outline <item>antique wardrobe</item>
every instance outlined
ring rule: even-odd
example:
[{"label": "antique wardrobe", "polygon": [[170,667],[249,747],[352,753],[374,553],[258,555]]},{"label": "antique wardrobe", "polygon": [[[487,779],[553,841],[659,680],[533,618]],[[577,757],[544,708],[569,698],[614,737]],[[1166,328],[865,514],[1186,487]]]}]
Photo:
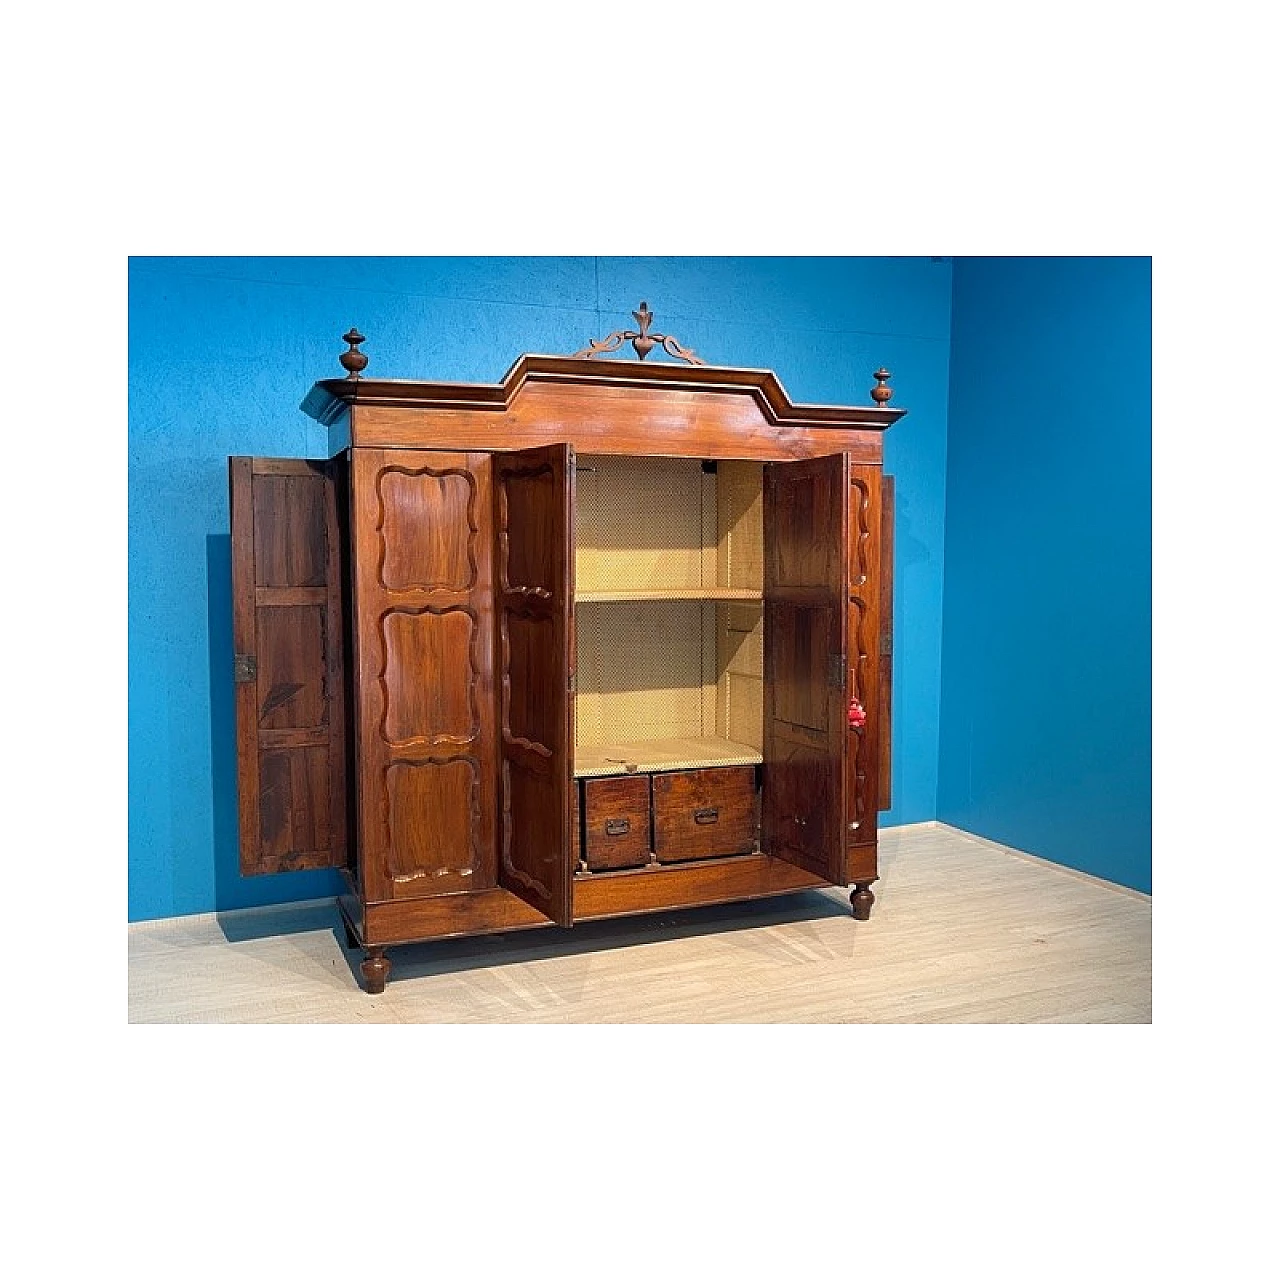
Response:
[{"label": "antique wardrobe", "polygon": [[[892,482],[882,475],[882,432],[900,417],[880,369],[867,408],[793,404],[773,372],[707,366],[673,339],[649,332],[653,314],[641,303],[638,330],[612,334],[573,356],[522,356],[498,385],[367,379],[361,334],[345,334],[344,377],[316,383],[301,407],[330,430],[327,460],[229,459],[241,864],[244,875],[329,866],[343,873],[342,918],[370,994],[384,990],[394,944],[750,899],[828,885],[852,885],[852,915],[868,919],[877,872],[877,810],[889,805]],[[630,338],[640,359],[601,358]],[[655,344],[684,362],[644,363]]]}]

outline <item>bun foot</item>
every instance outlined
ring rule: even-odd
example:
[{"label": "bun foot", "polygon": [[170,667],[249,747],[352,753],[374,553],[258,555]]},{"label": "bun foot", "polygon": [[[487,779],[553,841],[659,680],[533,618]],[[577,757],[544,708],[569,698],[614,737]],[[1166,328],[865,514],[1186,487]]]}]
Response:
[{"label": "bun foot", "polygon": [[870,887],[870,882],[859,882],[854,885],[850,898],[852,909],[853,918],[860,921],[865,921],[869,919],[875,899]]},{"label": "bun foot", "polygon": [[367,993],[371,995],[380,994],[384,991],[391,969],[390,961],[386,958],[383,946],[368,947],[366,958],[361,964],[360,969],[365,981]]}]

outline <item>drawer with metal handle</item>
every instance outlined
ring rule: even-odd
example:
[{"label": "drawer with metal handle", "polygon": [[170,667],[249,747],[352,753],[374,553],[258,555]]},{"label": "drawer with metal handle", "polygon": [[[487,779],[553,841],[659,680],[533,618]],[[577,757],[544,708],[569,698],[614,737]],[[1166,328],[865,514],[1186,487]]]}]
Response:
[{"label": "drawer with metal handle", "polygon": [[599,871],[644,866],[652,860],[650,829],[650,788],[648,775],[628,775],[585,780],[583,784],[585,820],[584,857],[588,870]]},{"label": "drawer with metal handle", "polygon": [[759,826],[755,768],[748,765],[653,774],[652,780],[654,821],[654,847],[657,860],[664,863],[748,853],[756,846]]}]

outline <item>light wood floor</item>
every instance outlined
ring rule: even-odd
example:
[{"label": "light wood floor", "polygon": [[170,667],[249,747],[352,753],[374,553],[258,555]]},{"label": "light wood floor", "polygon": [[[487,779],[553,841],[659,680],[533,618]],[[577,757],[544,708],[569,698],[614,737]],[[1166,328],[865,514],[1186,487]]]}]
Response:
[{"label": "light wood floor", "polygon": [[129,1022],[141,1023],[1151,1023],[1151,898],[1041,861],[945,826],[929,824],[882,832],[880,876],[871,921],[854,922],[845,890],[812,891],[772,900],[580,925],[569,931],[546,929],[393,948],[392,976],[384,994],[371,998],[358,986],[359,953],[346,950],[335,904],[323,902],[129,925]]}]

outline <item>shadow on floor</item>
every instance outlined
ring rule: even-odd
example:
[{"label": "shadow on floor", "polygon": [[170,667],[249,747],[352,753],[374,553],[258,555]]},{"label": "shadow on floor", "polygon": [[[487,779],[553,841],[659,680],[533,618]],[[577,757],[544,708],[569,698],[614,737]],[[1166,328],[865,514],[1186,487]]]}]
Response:
[{"label": "shadow on floor", "polygon": [[[780,897],[614,919],[583,922],[570,929],[547,927],[391,946],[387,953],[392,965],[391,984],[400,979],[462,972],[553,957],[565,957],[680,939],[851,915],[846,891],[807,890]],[[359,970],[364,951],[350,947],[336,902],[323,902],[217,916],[220,928],[229,943],[289,934],[325,930],[333,932],[351,969],[354,983],[364,986]]]},{"label": "shadow on floor", "polygon": [[335,900],[320,900],[307,903],[282,905],[268,908],[241,909],[216,913],[216,922],[224,937],[231,944],[291,934],[336,928],[343,942],[339,911]]},{"label": "shadow on floor", "polygon": [[[576,924],[572,929],[549,927],[393,946],[387,952],[392,964],[390,983],[409,978],[462,972],[553,957],[566,957],[673,940],[842,916],[851,917],[846,893],[809,890],[782,897]],[[350,950],[340,920],[334,930],[351,966],[354,980],[363,987],[359,971],[363,950]]]}]

